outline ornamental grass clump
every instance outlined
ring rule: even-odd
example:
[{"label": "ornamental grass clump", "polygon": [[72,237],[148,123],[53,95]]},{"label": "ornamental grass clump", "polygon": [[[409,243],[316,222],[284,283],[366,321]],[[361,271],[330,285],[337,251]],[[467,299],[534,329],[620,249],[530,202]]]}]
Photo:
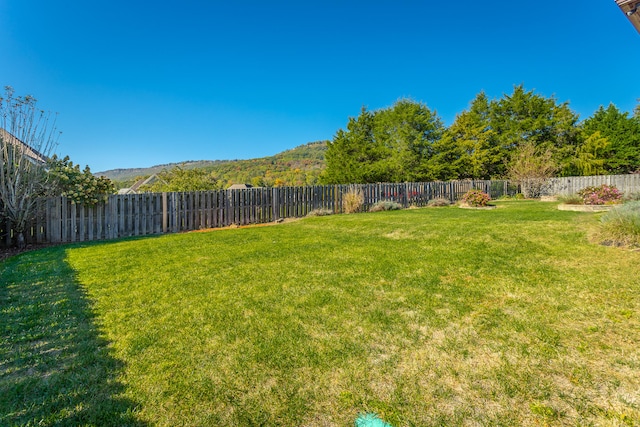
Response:
[{"label": "ornamental grass clump", "polygon": [[473,207],[486,207],[492,198],[486,193],[480,190],[474,189],[464,194],[462,201],[463,203]]},{"label": "ornamental grass clump", "polygon": [[631,192],[633,193],[628,193],[628,194],[624,196],[624,201],[628,202],[631,201],[640,201],[640,192]]},{"label": "ornamental grass clump", "polygon": [[592,186],[586,187],[578,192],[578,196],[582,197],[584,205],[608,205],[621,203],[623,195],[616,187],[604,184],[596,187]]},{"label": "ornamental grass clump", "polygon": [[620,246],[640,246],[640,201],[632,201],[616,207],[602,216],[601,221],[602,233],[601,240],[605,243]]},{"label": "ornamental grass clump", "polygon": [[441,207],[450,206],[452,202],[448,199],[440,197],[441,198],[436,198],[428,201],[427,206],[429,207]]},{"label": "ornamental grass clump", "polygon": [[307,214],[307,216],[312,217],[325,216],[332,215],[334,211],[327,209],[323,208],[319,208],[311,211]]},{"label": "ornamental grass clump", "polygon": [[360,188],[355,186],[351,186],[349,190],[343,194],[342,203],[342,207],[344,212],[349,214],[358,212],[362,209],[364,202],[364,196]]},{"label": "ornamental grass clump", "polygon": [[370,212],[374,212],[394,210],[398,210],[402,209],[402,205],[394,201],[388,200],[382,200],[371,206],[369,210]]}]

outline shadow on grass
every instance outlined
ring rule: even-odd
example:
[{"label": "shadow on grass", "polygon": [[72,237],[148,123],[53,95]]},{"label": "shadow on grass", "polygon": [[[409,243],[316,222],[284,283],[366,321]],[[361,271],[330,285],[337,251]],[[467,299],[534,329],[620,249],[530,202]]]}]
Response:
[{"label": "shadow on grass", "polygon": [[74,272],[65,262],[65,249],[60,247],[31,252],[0,262],[0,407],[0,425],[78,426],[83,425],[110,426],[145,426],[136,417],[136,403],[123,397],[124,388],[117,378],[124,366],[111,355],[107,340],[101,338],[90,303],[76,279]]}]

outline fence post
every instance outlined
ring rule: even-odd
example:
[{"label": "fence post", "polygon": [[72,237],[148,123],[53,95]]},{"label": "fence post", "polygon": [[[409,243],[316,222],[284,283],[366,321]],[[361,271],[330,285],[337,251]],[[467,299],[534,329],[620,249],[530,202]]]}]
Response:
[{"label": "fence post", "polygon": [[168,210],[167,212],[168,206],[167,193],[163,191],[162,196],[162,233],[166,235],[168,228]]},{"label": "fence post", "polygon": [[409,193],[408,195],[409,189],[409,183],[405,181],[404,186],[403,205],[404,209],[408,207],[409,199]]},{"label": "fence post", "polygon": [[279,218],[279,205],[278,192],[278,188],[273,186],[272,191],[272,220],[276,222]]}]

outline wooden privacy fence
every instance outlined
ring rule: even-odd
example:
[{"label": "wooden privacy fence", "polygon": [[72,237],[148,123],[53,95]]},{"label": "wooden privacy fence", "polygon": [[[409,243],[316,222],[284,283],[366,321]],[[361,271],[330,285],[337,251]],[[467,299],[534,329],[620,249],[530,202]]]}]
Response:
[{"label": "wooden privacy fence", "polygon": [[[342,199],[344,194],[355,189],[359,189],[363,196],[365,210],[379,201],[388,200],[395,201],[404,207],[415,206],[424,206],[433,198],[446,198],[454,202],[473,187],[490,193],[493,198],[515,193],[518,188],[505,181],[452,181],[446,182],[315,186],[297,187],[257,188],[200,192],[162,193],[148,193],[128,195],[111,195],[106,201],[95,206],[76,205],[64,196],[40,200],[36,219],[27,228],[24,234],[27,243],[63,243],[113,239],[127,237],[179,232],[236,225],[245,225],[271,222],[286,218],[302,217],[317,209],[322,209],[337,213],[342,213]],[[15,233],[10,224],[0,224],[0,245],[10,246],[15,237]]]},{"label": "wooden privacy fence", "polygon": [[[464,180],[460,181],[417,183],[390,183],[296,187],[257,188],[200,192],[166,193],[151,193],[128,195],[111,195],[105,202],[92,207],[74,204],[66,198],[60,197],[39,200],[36,218],[30,223],[24,233],[27,244],[79,242],[114,239],[124,237],[170,233],[228,226],[233,224],[244,225],[271,222],[286,218],[301,217],[316,209],[324,209],[336,213],[342,212],[343,195],[356,188],[363,194],[365,210],[379,201],[388,200],[395,201],[404,207],[415,206],[425,206],[431,199],[444,198],[454,201],[458,200],[470,189],[480,189],[490,194],[492,198],[515,194],[519,190],[517,186],[501,180],[483,181]],[[640,192],[640,174],[627,175],[553,178],[549,180],[545,193],[552,195],[572,195],[584,187],[605,184],[613,185],[627,194]],[[10,246],[15,240],[15,231],[10,224],[0,221],[0,246]]]},{"label": "wooden privacy fence", "polygon": [[610,175],[590,176],[568,177],[553,178],[548,181],[548,185],[545,192],[551,195],[570,195],[575,194],[580,190],[589,186],[597,186],[605,184],[614,186],[619,190],[627,195],[633,193],[640,192],[640,174],[630,174],[628,175]]}]

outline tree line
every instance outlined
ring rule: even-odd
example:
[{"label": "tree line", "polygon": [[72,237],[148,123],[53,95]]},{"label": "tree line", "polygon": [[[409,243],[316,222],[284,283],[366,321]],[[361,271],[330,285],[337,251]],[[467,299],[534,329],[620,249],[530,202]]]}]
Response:
[{"label": "tree line", "polygon": [[[525,90],[522,84],[500,99],[490,100],[483,91],[473,99],[468,109],[457,115],[451,126],[446,127],[440,117],[423,103],[403,98],[390,107],[374,111],[363,108],[358,116],[349,118],[346,128],[338,130],[331,141],[307,144],[274,157],[220,165],[221,170],[190,170],[175,168],[162,174],[157,188],[149,187],[155,191],[184,191],[216,189],[238,180],[259,186],[371,183],[378,182],[418,182],[443,180],[512,178],[524,184],[529,194],[535,196],[537,185],[550,176],[640,173],[640,104],[632,114],[621,111],[613,104],[601,108],[582,122],[566,103]],[[0,98],[0,220],[11,222],[20,246],[22,232],[34,214],[38,196],[63,195],[78,203],[92,205],[116,190],[110,180],[94,176],[87,166],[83,171],[67,157],[61,159],[50,155],[57,142],[55,120],[36,107],[36,99],[30,96],[15,96],[11,87],[5,87],[5,96]]]},{"label": "tree line", "polygon": [[458,114],[451,126],[446,127],[436,112],[423,103],[403,98],[390,107],[374,111],[363,108],[358,116],[349,118],[346,128],[337,131],[326,151],[326,168],[319,178],[323,184],[336,184],[384,182],[415,182],[441,180],[521,178],[525,176],[575,176],[605,174],[626,174],[640,171],[640,104],[635,110],[633,115],[619,110],[614,104],[600,108],[583,122],[567,103],[560,103],[553,97],[544,97],[519,85],[499,99],[491,100],[481,91],[471,102],[468,109]]}]

